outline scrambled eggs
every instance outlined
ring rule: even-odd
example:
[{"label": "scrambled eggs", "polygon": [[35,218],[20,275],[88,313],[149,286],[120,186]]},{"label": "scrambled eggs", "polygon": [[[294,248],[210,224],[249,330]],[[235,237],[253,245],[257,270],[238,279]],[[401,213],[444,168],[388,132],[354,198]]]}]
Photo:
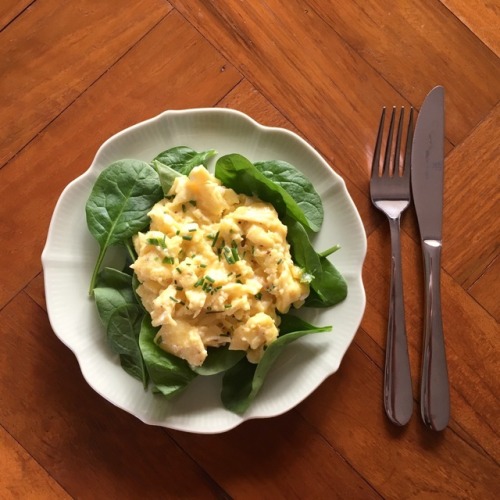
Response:
[{"label": "scrambled eggs", "polygon": [[308,284],[301,281],[303,271],[294,265],[286,239],[287,227],[281,223],[273,206],[256,198],[239,194],[225,187],[203,167],[193,168],[189,176],[177,177],[167,197],[156,204],[149,213],[151,220],[150,230],[135,237],[134,244],[138,257],[132,267],[141,283],[137,291],[155,326],[161,326],[154,340],[164,350],[186,360],[193,366],[201,366],[207,355],[206,346],[218,347],[229,343],[229,349],[246,351],[248,360],[255,363],[259,361],[265,349],[278,335],[278,311],[285,314],[292,305],[299,307],[310,292]]}]

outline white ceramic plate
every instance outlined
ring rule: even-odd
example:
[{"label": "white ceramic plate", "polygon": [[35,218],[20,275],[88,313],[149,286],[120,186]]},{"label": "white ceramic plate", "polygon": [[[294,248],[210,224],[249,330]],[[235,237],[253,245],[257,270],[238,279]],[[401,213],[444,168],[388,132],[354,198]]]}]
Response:
[{"label": "white ceramic plate", "polygon": [[[342,180],[310,145],[290,131],[262,126],[244,114],[234,110],[209,108],[165,112],[156,117],[133,126],[115,135],[102,145],[88,171],[67,186],[56,205],[42,257],[48,313],[54,331],[61,341],[73,351],[79,362],[83,375],[92,388],[109,401],[149,424],[198,433],[214,433],[226,431],[249,419],[275,416],[291,409],[317,388],[324,379],[336,371],[359,326],[365,308],[365,295],[361,277],[362,266],[366,251],[366,238],[361,220]],[[216,149],[220,155],[238,152],[253,161],[277,159],[293,164],[308,176],[322,197],[325,211],[325,223],[313,242],[318,251],[339,243],[342,249],[329,257],[347,280],[349,288],[347,300],[330,309],[301,309],[301,316],[318,326],[333,325],[333,331],[306,337],[289,346],[273,367],[262,390],[247,412],[242,417],[228,411],[220,403],[220,376],[199,377],[181,394],[171,401],[143,390],[142,385],[121,369],[118,359],[107,346],[104,332],[97,315],[94,302],[88,296],[87,289],[99,247],[86,228],[85,204],[97,175],[112,162],[126,157],[149,161],[161,151],[184,144],[196,150]],[[109,251],[108,262],[118,257]]]}]

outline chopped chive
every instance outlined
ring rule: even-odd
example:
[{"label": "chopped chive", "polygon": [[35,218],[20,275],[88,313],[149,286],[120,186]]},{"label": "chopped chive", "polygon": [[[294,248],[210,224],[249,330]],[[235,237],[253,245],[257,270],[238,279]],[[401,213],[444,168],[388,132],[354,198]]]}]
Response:
[{"label": "chopped chive", "polygon": [[242,281],[238,279],[237,281],[236,279],[236,283],[241,284],[242,284]]},{"label": "chopped chive", "polygon": [[214,279],[207,275],[206,274],[205,279],[211,283],[214,283],[215,281]]},{"label": "chopped chive", "polygon": [[172,296],[169,296],[170,299],[174,302],[178,303],[179,301],[179,300]]},{"label": "chopped chive", "polygon": [[240,260],[240,258],[236,247],[232,247],[231,250],[232,255],[235,262]]},{"label": "chopped chive", "polygon": [[182,204],[181,207],[183,212],[185,213],[186,212],[186,208],[185,204]]},{"label": "chopped chive", "polygon": [[282,257],[281,260],[280,258],[277,262],[278,265],[282,263],[283,261]]},{"label": "chopped chive", "polygon": [[189,200],[189,202],[192,206],[196,206],[197,204],[196,200]]},{"label": "chopped chive", "polygon": [[201,268],[205,268],[208,266],[205,264],[200,264],[199,267]]},{"label": "chopped chive", "polygon": [[189,232],[194,232],[198,229],[196,228],[192,228],[187,231]]},{"label": "chopped chive", "polygon": [[232,307],[232,304],[225,304],[224,307],[226,309],[228,309]]},{"label": "chopped chive", "polygon": [[231,277],[229,276],[233,275],[233,272],[231,272],[227,274],[227,277]]},{"label": "chopped chive", "polygon": [[[226,252],[225,251],[224,256],[228,264],[234,264],[235,262],[234,258],[230,255],[230,251],[229,254]],[[225,248],[227,248],[226,246]]]},{"label": "chopped chive", "polygon": [[189,241],[192,240],[193,236],[192,238],[192,235],[184,235],[183,234],[182,239]]},{"label": "chopped chive", "polygon": [[177,286],[174,288],[178,291],[182,291],[183,289],[183,287],[181,286]]},{"label": "chopped chive", "polygon": [[219,231],[217,231],[213,239],[213,242],[211,246],[214,247],[216,243],[219,236]]},{"label": "chopped chive", "polygon": [[178,235],[180,234],[180,230],[177,230],[175,234]]},{"label": "chopped chive", "polygon": [[163,239],[153,238],[148,238],[147,241],[148,244],[156,246],[159,246],[163,248],[166,248],[166,235],[164,235]]},{"label": "chopped chive", "polygon": [[201,277],[201,278],[197,280],[197,281],[194,285],[194,287],[198,287],[198,286],[202,285],[202,284],[204,281],[204,277]]},{"label": "chopped chive", "polygon": [[258,300],[261,300],[262,296],[262,293],[258,292],[260,293],[255,294],[255,298]]},{"label": "chopped chive", "polygon": [[237,275],[236,273],[235,278],[240,278],[242,274],[240,273],[238,274]]},{"label": "chopped chive", "polygon": [[174,264],[174,258],[169,256],[165,257],[164,256],[163,263],[166,264]]},{"label": "chopped chive", "polygon": [[182,272],[182,270],[178,267],[176,267],[177,272],[181,274]]},{"label": "chopped chive", "polygon": [[184,301],[180,300],[179,303],[184,306],[186,305]]}]

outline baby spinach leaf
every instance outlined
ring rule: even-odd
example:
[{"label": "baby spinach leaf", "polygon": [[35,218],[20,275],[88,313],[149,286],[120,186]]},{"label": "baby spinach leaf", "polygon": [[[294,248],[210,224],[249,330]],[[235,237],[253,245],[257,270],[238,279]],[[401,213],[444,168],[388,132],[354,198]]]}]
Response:
[{"label": "baby spinach leaf", "polygon": [[309,227],[314,231],[318,231],[323,222],[324,214],[322,201],[309,179],[292,165],[284,161],[274,160],[261,162],[254,163],[254,166],[267,178],[285,190],[293,199],[301,209],[309,222]]},{"label": "baby spinach leaf", "polygon": [[347,297],[348,289],[347,283],[342,275],[330,261],[325,257],[320,257],[322,271],[311,283],[311,291],[305,302],[304,306],[313,307],[330,307],[342,301]]},{"label": "baby spinach leaf", "polygon": [[89,230],[99,244],[100,250],[91,280],[89,292],[91,294],[95,285],[95,281],[108,247],[118,244],[131,237],[148,224],[149,219],[147,215],[153,204],[163,197],[157,172],[149,164],[136,160],[121,160],[111,164],[100,174],[95,183],[86,205],[86,217]]},{"label": "baby spinach leaf", "polygon": [[167,165],[164,164],[157,160],[153,160],[152,165],[158,174],[163,192],[164,196],[167,196],[175,180],[175,178],[181,176],[181,174]]},{"label": "baby spinach leaf", "polygon": [[146,313],[147,311],[144,306],[140,297],[137,292],[137,288],[141,285],[136,273],[130,267],[131,264],[137,260],[137,254],[133,245],[132,239],[125,242],[125,246],[127,250],[128,258],[129,261],[127,265],[130,272],[131,278],[131,288],[133,292],[135,299],[136,303],[138,303],[142,310]]},{"label": "baby spinach leaf", "polygon": [[284,220],[287,230],[287,240],[290,245],[290,249],[292,258],[296,265],[302,268],[307,274],[311,275],[313,279],[322,272],[320,257],[314,249],[311,243],[307,232],[301,223],[287,216]]},{"label": "baby spinach leaf", "polygon": [[190,148],[185,146],[178,146],[162,152],[155,157],[153,161],[157,161],[167,166],[183,175],[188,175],[194,167],[202,165],[206,166],[208,160],[216,154],[216,150],[210,150],[202,152],[197,152]]},{"label": "baby spinach leaf", "polygon": [[141,323],[144,315],[138,304],[126,304],[120,306],[110,315],[107,328],[107,337],[110,346],[115,353],[119,354],[121,365],[128,373],[142,382],[145,389],[148,384],[148,376],[142,355],[139,346],[139,336],[141,328]]},{"label": "baby spinach leaf", "polygon": [[114,311],[123,305],[132,304],[138,304],[132,288],[132,276],[112,268],[105,268],[99,273],[94,290],[94,296],[99,316],[106,329],[107,329],[110,318]]},{"label": "baby spinach leaf", "polygon": [[280,315],[280,319],[279,332],[280,337],[288,334],[292,332],[301,331],[307,331],[319,329],[322,331],[330,331],[332,327],[331,326],[321,327],[317,327],[311,324],[299,317],[291,313]]},{"label": "baby spinach leaf", "polygon": [[201,165],[206,165],[209,159],[216,154],[216,150],[210,150],[199,153],[188,147],[182,146],[172,148],[161,153],[154,158],[151,163],[153,167],[157,172],[159,176],[164,195],[167,196],[171,188],[176,177],[183,175],[188,175],[194,167]]},{"label": "baby spinach leaf", "polygon": [[258,394],[271,367],[287,345],[305,335],[329,331],[332,327],[315,327],[296,317],[285,319],[288,315],[283,317],[284,325],[280,327],[280,335],[265,351],[262,358],[258,364],[252,364],[245,358],[228,370],[223,377],[221,399],[225,407],[231,411],[240,414],[244,413]]},{"label": "baby spinach leaf", "polygon": [[286,218],[285,222],[288,228],[287,237],[294,262],[303,269],[305,273],[312,276],[310,283],[310,293],[304,305],[310,307],[329,307],[338,303],[345,299],[347,295],[347,283],[341,274],[329,260],[326,256],[336,250],[337,246],[331,248],[320,254],[316,253],[310,241],[307,233],[300,223],[290,218]]},{"label": "baby spinach leaf", "polygon": [[154,340],[158,328],[152,326],[149,315],[145,315],[141,324],[139,341],[140,347],[147,369],[149,376],[155,387],[154,391],[159,391],[166,397],[170,397],[182,391],[197,374],[191,370],[189,365],[186,361],[167,352],[157,346]]},{"label": "baby spinach leaf", "polygon": [[[313,220],[309,219],[308,214],[304,213],[303,209],[285,188],[270,179],[247,159],[239,154],[231,154],[222,157],[217,160],[215,170],[215,176],[227,187],[233,188],[236,192],[256,196],[262,200],[272,204],[282,218],[288,216],[300,222],[306,227],[313,231],[317,231],[321,228],[316,224],[317,220],[316,215]],[[297,194],[298,190],[294,192]]]},{"label": "baby spinach leaf", "polygon": [[262,385],[263,380],[259,379],[259,383],[257,383],[256,373],[258,365],[250,363],[245,357],[230,369],[226,371],[223,377],[221,395],[221,400],[224,406],[229,410],[238,414],[243,414],[248,408],[256,396]]},{"label": "baby spinach leaf", "polygon": [[103,287],[114,288],[120,290],[130,288],[131,275],[123,271],[110,267],[104,267],[99,273],[96,280],[96,287]]},{"label": "baby spinach leaf", "polygon": [[205,376],[212,375],[223,372],[232,367],[246,355],[246,351],[234,350],[230,350],[225,346],[216,348],[212,347],[207,348],[208,355],[202,366],[192,368],[197,374]]}]

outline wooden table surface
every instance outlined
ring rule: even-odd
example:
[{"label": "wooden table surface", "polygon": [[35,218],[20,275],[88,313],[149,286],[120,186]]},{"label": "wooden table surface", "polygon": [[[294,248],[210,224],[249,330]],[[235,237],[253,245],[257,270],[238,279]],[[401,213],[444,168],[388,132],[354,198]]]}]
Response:
[{"label": "wooden table surface", "polygon": [[[0,8],[0,165],[1,259],[4,267],[0,290],[0,498],[349,498],[497,498],[500,490],[499,389],[499,231],[498,172],[500,168],[500,5],[496,2],[453,0],[341,0],[2,0]],[[54,206],[64,187],[88,168],[99,146],[117,131],[169,109],[227,107],[241,110],[263,124],[292,129],[312,144],[344,179],[363,220],[369,243],[363,274],[368,302],[361,326],[338,371],[292,411],[276,418],[246,422],[232,431],[217,435],[197,435],[148,426],[104,400],[85,383],[73,354],[55,336],[47,318],[40,258]],[[415,410],[409,425],[398,429],[387,421],[381,400],[387,316],[390,248],[387,220],[370,205],[368,173],[381,106],[412,105],[418,110],[427,92],[438,83],[446,88],[446,143],[442,285],[443,316],[451,390],[451,420],[445,432],[435,433],[423,426],[419,414],[419,380],[423,314],[423,280],[418,231],[413,208],[404,215],[402,241],[406,308]]]}]

